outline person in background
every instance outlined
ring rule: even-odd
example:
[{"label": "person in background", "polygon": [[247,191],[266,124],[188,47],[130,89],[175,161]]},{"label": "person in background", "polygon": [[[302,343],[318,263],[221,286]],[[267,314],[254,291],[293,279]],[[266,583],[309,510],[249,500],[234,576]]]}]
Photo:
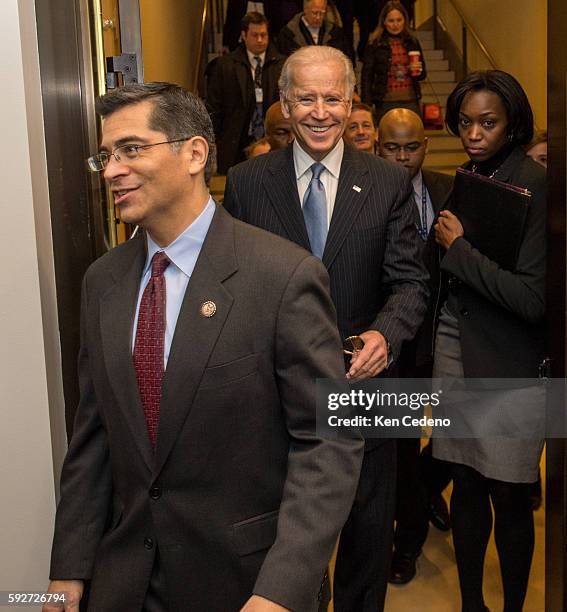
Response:
[{"label": "person in background", "polygon": [[399,107],[408,108],[420,115],[419,101],[421,97],[420,81],[426,78],[427,74],[422,50],[418,40],[410,34],[407,11],[399,1],[391,0],[385,4],[380,14],[378,26],[369,37],[364,56],[361,80],[361,94],[362,102],[375,106],[378,120],[389,110]]},{"label": "person in background", "polygon": [[269,107],[266,114],[265,127],[266,138],[270,144],[271,150],[275,150],[287,147],[293,140],[293,134],[289,118],[284,117],[281,108],[281,103],[277,101]]},{"label": "person in background", "polygon": [[377,146],[378,132],[374,115],[372,108],[367,105],[360,103],[353,103],[351,113],[347,121],[344,136],[345,142],[356,149],[370,153],[375,155]]},{"label": "person in background", "polygon": [[[470,171],[530,191],[528,206],[516,262],[511,269],[503,267],[472,246],[458,217],[447,209],[441,211],[434,227],[436,241],[440,247],[440,267],[443,279],[435,347],[433,375],[436,379],[508,379],[510,388],[515,378],[538,380],[545,355],[546,205],[546,170],[526,155],[523,149],[533,137],[533,114],[525,92],[513,75],[497,70],[471,73],[457,85],[447,100],[446,122],[450,132],[459,136],[470,160],[464,167]],[[433,457],[451,462],[453,489],[451,500],[451,520],[463,611],[486,611],[483,596],[483,573],[486,550],[493,526],[503,585],[505,612],[521,612],[527,591],[534,546],[534,521],[530,498],[531,486],[537,479],[544,439],[488,438],[478,436],[470,439],[434,438]],[[532,419],[526,437],[545,427],[544,397],[540,384],[521,388],[494,389],[483,395],[483,400],[471,399],[460,414],[467,427],[478,427],[481,419],[483,431],[494,431],[501,421],[502,410],[509,405],[528,411]]]},{"label": "person in background", "polygon": [[244,148],[252,142],[264,136],[264,117],[267,110],[278,98],[278,80],[284,59],[269,42],[268,22],[265,16],[259,13],[248,13],[243,19],[241,25],[241,34],[243,42],[234,52],[214,59],[210,64],[207,71],[206,103],[212,119],[217,141],[218,157],[218,174],[226,174],[229,168],[240,161],[244,160]]},{"label": "person in background", "polygon": [[[50,592],[66,592],[65,612],[78,612],[85,580],[90,583],[88,609],[99,612],[237,611],[266,612],[315,611],[335,542],[351,506],[359,476],[363,439],[325,440],[316,434],[315,378],[338,378],[343,375],[342,343],[336,328],[336,315],[329,293],[329,277],[320,261],[290,242],[237,221],[211,199],[205,180],[214,159],[214,135],[207,109],[196,96],[170,83],[143,83],[116,88],[96,101],[102,119],[101,151],[88,159],[90,170],[103,173],[124,221],[144,228],[136,237],[108,252],[89,267],[83,282],[79,366],[81,397],[61,477],[61,497],[57,508],[50,574]],[[45,604],[43,612],[63,612],[59,604]]]},{"label": "person in background", "polygon": [[[350,114],[355,78],[351,60],[337,49],[324,46],[305,46],[287,58],[279,83],[283,114],[290,118],[295,140],[291,146],[248,161],[231,169],[227,177],[224,205],[235,217],[292,240],[321,258],[329,271],[332,296],[337,309],[339,331],[343,339],[358,334],[365,346],[346,364],[347,379],[363,379],[376,376],[397,361],[403,343],[412,339],[421,322],[427,303],[426,272],[419,256],[409,174],[404,169],[345,145],[342,137]],[[383,609],[391,557],[395,498],[395,439],[369,439],[366,445],[359,486],[351,513],[341,533],[335,569],[333,601],[335,612],[376,612]]]},{"label": "person in background", "polygon": [[278,49],[283,55],[288,56],[299,48],[310,45],[329,46],[345,51],[343,29],[326,19],[327,5],[327,0],[303,0],[303,11],[295,15],[282,29],[278,35],[277,40]]},{"label": "person in background", "polygon": [[356,59],[354,47],[354,37],[353,32],[354,20],[356,19],[359,31],[359,40],[356,52],[360,60],[363,60],[364,51],[369,35],[377,26],[379,16],[384,0],[336,0],[337,9],[342,19],[345,47],[354,64]]},{"label": "person in background", "polygon": [[535,135],[531,142],[527,145],[526,150],[527,155],[544,167],[547,168],[547,151],[548,147],[547,142],[547,131],[541,131]]},{"label": "person in background", "polygon": [[[432,228],[434,219],[446,202],[452,190],[453,180],[451,176],[422,169],[427,150],[427,140],[420,116],[408,109],[395,109],[386,113],[382,118],[379,125],[378,151],[380,156],[404,167],[410,172],[413,188],[413,211],[418,234],[417,243],[430,276],[430,296],[426,317],[414,340],[403,347],[398,364],[398,376],[405,378],[419,378],[427,381],[431,379],[433,361],[432,346],[433,321],[439,274],[437,259],[431,248]],[[412,580],[416,573],[416,562],[427,536],[430,506],[444,506],[444,515],[448,518],[448,509],[440,493],[450,482],[447,464],[431,458],[427,474],[421,474],[420,439],[405,438],[397,440],[397,453],[398,463],[396,497],[396,525],[394,539],[394,550],[389,580],[393,584],[405,584]],[[434,479],[443,481],[441,488],[428,489],[426,484]],[[425,392],[431,392],[429,385]]]},{"label": "person in background", "polygon": [[270,152],[271,148],[267,138],[262,138],[254,142],[244,149],[246,159],[248,159]]}]

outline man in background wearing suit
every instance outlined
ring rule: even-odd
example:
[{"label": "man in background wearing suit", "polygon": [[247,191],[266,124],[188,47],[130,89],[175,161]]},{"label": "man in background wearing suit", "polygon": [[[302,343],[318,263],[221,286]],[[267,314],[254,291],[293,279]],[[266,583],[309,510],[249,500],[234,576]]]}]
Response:
[{"label": "man in background wearing suit", "polygon": [[[238,165],[229,172],[224,202],[227,209],[237,217],[287,238],[310,250],[323,260],[331,279],[331,294],[337,310],[339,331],[343,339],[358,334],[365,344],[347,365],[347,377],[352,380],[376,376],[400,355],[402,343],[410,340],[419,326],[426,307],[426,274],[420,260],[411,205],[412,191],[408,173],[404,169],[379,158],[345,147],[342,137],[350,111],[355,81],[351,61],[335,48],[308,45],[290,56],[283,67],[280,86],[283,113],[290,117],[295,140],[289,147]],[[336,611],[375,612],[383,608],[391,553],[395,496],[395,442],[390,440],[368,440],[359,485],[351,513],[341,534],[335,574],[334,605]]]},{"label": "man in background wearing suit", "polygon": [[264,120],[267,110],[278,98],[278,81],[284,59],[269,42],[268,21],[264,15],[255,12],[246,14],[241,23],[241,35],[243,42],[236,50],[228,55],[216,58],[208,65],[207,73],[206,104],[212,118],[218,150],[218,174],[225,174],[232,165],[244,160],[244,148],[264,136]]},{"label": "man in background wearing suit", "polygon": [[[428,513],[434,525],[446,531],[450,526],[448,510],[441,493],[450,481],[447,465],[443,462],[432,458],[430,445],[426,448],[420,465],[420,439],[405,438],[397,441],[398,459],[396,508],[396,527],[394,539],[394,550],[389,580],[395,584],[405,584],[412,580],[416,573],[416,562],[428,534]],[[387,112],[380,121],[378,149],[380,156],[406,168],[411,176],[413,191],[413,201],[411,206],[419,236],[417,240],[425,264],[433,281],[439,276],[435,250],[428,248],[428,241],[434,218],[443,207],[451,191],[453,179],[447,175],[422,169],[427,149],[427,140],[421,118],[411,110],[399,108]],[[434,309],[437,290],[432,285],[427,314],[415,340],[405,346],[398,364],[400,377],[431,379],[433,360],[432,342]]]},{"label": "man in background wearing suit", "polygon": [[96,103],[103,120],[101,152],[88,160],[92,170],[103,171],[124,222],[140,225],[146,232],[104,255],[87,270],[83,286],[80,367],[81,400],[61,479],[61,498],[57,511],[50,577],[50,591],[67,591],[66,612],[77,612],[85,581],[90,581],[90,609],[99,612],[196,612],[317,610],[327,564],[354,497],[362,455],[362,440],[323,440],[315,434],[315,378],[342,376],[341,344],[328,291],[328,277],[320,261],[283,239],[236,221],[210,199],[205,177],[213,164],[214,138],[209,115],[200,100],[174,84],[147,82],[113,90]]},{"label": "man in background wearing suit", "polygon": [[364,151],[371,154],[376,154],[377,142],[378,137],[377,122],[372,108],[366,104],[360,103],[354,103],[344,132],[344,138],[346,143],[360,151]]}]

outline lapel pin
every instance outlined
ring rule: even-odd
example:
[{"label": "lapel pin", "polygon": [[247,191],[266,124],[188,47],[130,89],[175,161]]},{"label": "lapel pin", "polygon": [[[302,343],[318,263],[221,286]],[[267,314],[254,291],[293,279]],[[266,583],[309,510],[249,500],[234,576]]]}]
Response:
[{"label": "lapel pin", "polygon": [[353,190],[354,190],[359,193],[361,192],[361,187],[357,186],[358,185],[353,185]]},{"label": "lapel pin", "polygon": [[209,300],[210,301],[205,301],[201,306],[200,311],[201,315],[207,318],[209,318],[213,316],[216,312],[217,308],[215,303],[214,302]]}]

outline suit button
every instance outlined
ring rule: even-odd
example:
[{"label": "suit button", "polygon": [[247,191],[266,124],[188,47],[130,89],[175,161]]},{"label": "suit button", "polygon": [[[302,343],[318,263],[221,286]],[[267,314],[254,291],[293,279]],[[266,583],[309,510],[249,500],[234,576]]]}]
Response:
[{"label": "suit button", "polygon": [[155,486],[151,488],[149,493],[152,500],[157,500],[161,497],[162,493],[162,491],[160,487]]},{"label": "suit button", "polygon": [[460,312],[461,312],[462,315],[466,317],[469,316],[469,311],[465,308],[463,307]]},{"label": "suit button", "polygon": [[153,548],[154,544],[154,543],[152,538],[147,537],[145,538],[144,539],[144,546],[147,550],[151,550]]}]

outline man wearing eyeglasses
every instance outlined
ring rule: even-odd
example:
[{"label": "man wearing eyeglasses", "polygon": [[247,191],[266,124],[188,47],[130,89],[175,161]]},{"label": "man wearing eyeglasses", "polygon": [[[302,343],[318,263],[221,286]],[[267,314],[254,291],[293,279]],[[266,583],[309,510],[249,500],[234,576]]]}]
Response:
[{"label": "man wearing eyeglasses", "polygon": [[[285,63],[280,80],[280,91],[283,114],[290,118],[295,141],[286,148],[238,165],[228,174],[224,205],[236,217],[296,242],[323,260],[331,278],[331,294],[337,310],[339,331],[343,339],[358,335],[364,344],[348,362],[346,376],[350,381],[377,376],[398,358],[403,343],[412,339],[422,319],[426,304],[426,274],[419,257],[415,226],[410,205],[412,194],[408,172],[379,158],[345,146],[342,138],[351,108],[355,80],[351,62],[343,53],[330,47],[310,46],[296,51]],[[374,612],[383,609],[391,554],[395,497],[395,440],[367,440],[359,487],[351,513],[341,534],[337,556],[333,599],[336,612]]]},{"label": "man wearing eyeglasses", "polygon": [[342,28],[332,23],[325,18],[327,10],[327,0],[303,0],[303,11],[294,16],[281,30],[277,37],[277,43],[278,49],[283,55],[288,56],[299,48],[310,45],[330,46],[345,51],[344,37]]},{"label": "man wearing eyeglasses", "polygon": [[[438,289],[439,268],[436,249],[428,241],[434,218],[443,207],[452,189],[453,178],[447,175],[422,169],[427,150],[427,140],[421,118],[411,110],[400,108],[389,111],[383,116],[379,125],[379,155],[406,168],[412,180],[413,200],[410,204],[419,236],[417,240],[421,254],[430,274],[430,298],[426,317],[414,341],[405,345],[398,364],[400,375],[409,378],[431,379],[433,360],[433,318]],[[441,492],[450,482],[449,471],[445,463],[432,458],[430,444],[424,451],[420,463],[420,440],[407,438],[398,440],[398,461],[396,507],[396,525],[393,556],[389,579],[392,583],[400,585],[410,582],[416,574],[416,563],[427,536],[429,519],[437,527],[445,531],[450,529],[449,513]]]},{"label": "man wearing eyeglasses", "polygon": [[323,440],[315,434],[315,378],[334,378],[342,373],[341,343],[328,290],[328,277],[320,261],[289,242],[235,220],[211,200],[205,181],[214,159],[214,137],[209,115],[200,100],[174,84],[150,83],[119,87],[97,101],[97,110],[103,118],[101,152],[88,160],[91,169],[103,172],[124,221],[143,227],[143,234],[109,252],[90,267],[83,282],[79,371],[81,399],[61,479],[61,499],[57,510],[50,576],[50,592],[67,592],[66,612],[77,612],[85,581],[90,583],[89,609],[99,612],[272,611],[316,611],[326,578],[325,568],[354,496],[362,453],[362,440]]}]

